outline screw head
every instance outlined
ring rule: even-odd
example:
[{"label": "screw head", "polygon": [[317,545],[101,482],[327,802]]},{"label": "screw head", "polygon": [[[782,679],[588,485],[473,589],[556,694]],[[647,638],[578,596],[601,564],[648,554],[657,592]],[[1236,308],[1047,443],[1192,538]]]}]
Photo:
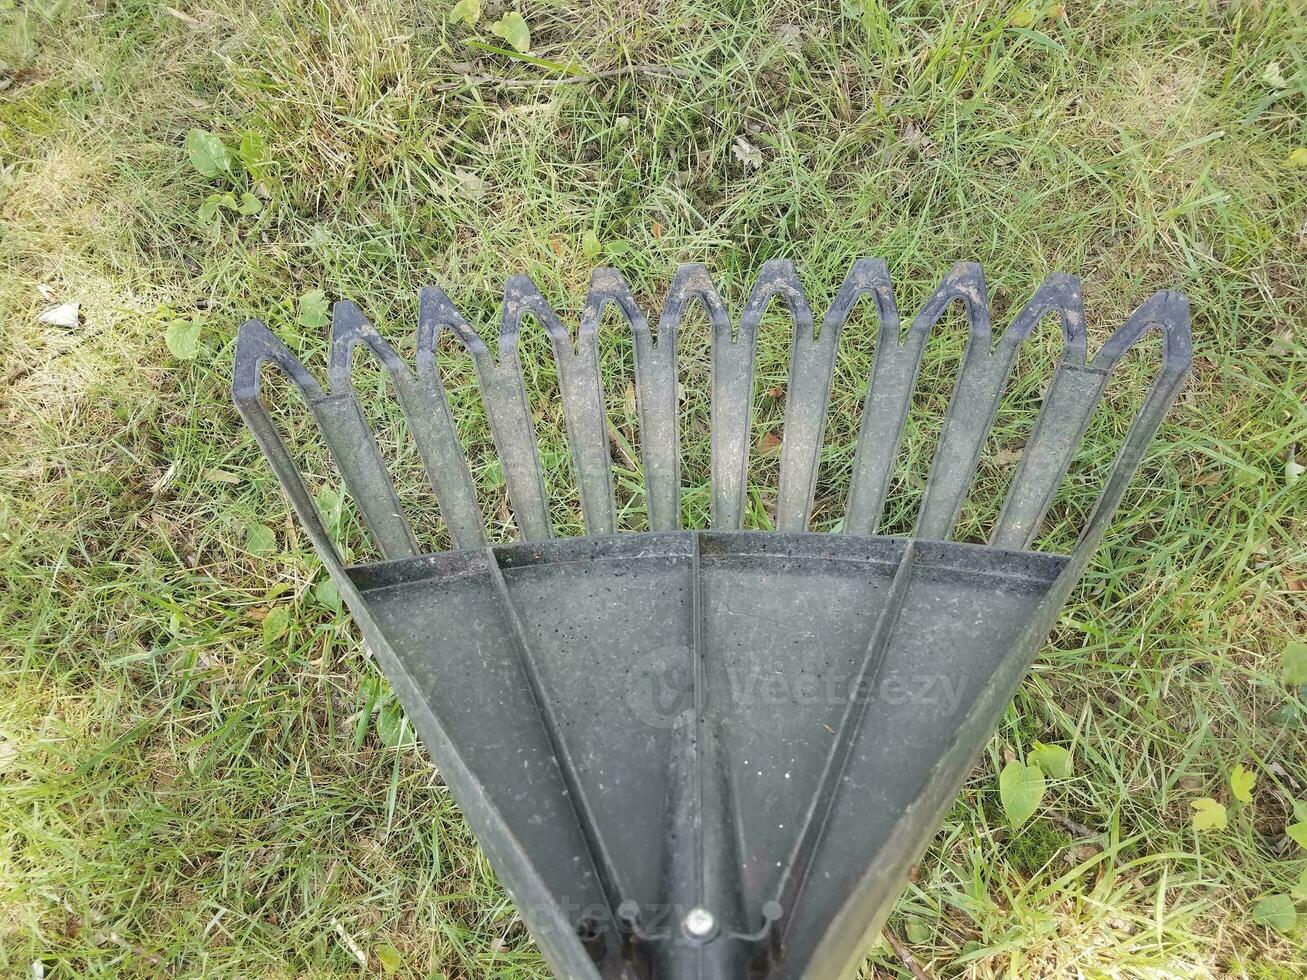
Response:
[{"label": "screw head", "polygon": [[710,911],[701,907],[695,907],[689,911],[683,919],[682,926],[686,934],[692,938],[702,940],[710,938],[717,928],[715,918]]}]

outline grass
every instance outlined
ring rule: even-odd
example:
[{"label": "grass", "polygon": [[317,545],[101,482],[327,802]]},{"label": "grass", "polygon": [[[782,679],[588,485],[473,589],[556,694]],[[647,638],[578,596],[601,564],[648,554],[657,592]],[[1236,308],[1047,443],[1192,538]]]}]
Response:
[{"label": "grass", "polygon": [[[1284,935],[1253,920],[1258,899],[1291,891],[1307,869],[1307,854],[1283,833],[1307,791],[1304,694],[1280,683],[1280,649],[1307,624],[1304,490],[1289,474],[1306,441],[1307,181],[1287,160],[1307,139],[1307,13],[1294,2],[1086,2],[1059,9],[990,3],[829,4],[561,2],[524,5],[537,57],[607,75],[585,80],[468,45],[499,38],[449,22],[446,4],[380,0],[0,3],[0,226],[3,410],[0,432],[0,971],[10,976],[349,975],[397,959],[401,976],[545,977],[543,964],[430,762],[419,750],[387,748],[364,718],[379,676],[348,616],[313,591],[319,568],[227,395],[235,325],[260,315],[320,374],[326,331],[295,323],[297,297],[313,289],[357,301],[399,347],[410,344],[418,285],[443,281],[475,323],[492,324],[504,275],[525,270],[573,323],[588,276],[587,231],[653,312],[677,261],[706,261],[737,312],[754,271],[769,257],[796,258],[819,312],[857,256],[883,255],[911,312],[956,259],[983,262],[999,324],[1055,269],[1084,276],[1092,348],[1155,288],[1181,288],[1194,304],[1196,367],[1098,556],[903,896],[891,925],[939,976],[1300,976],[1307,967],[1300,926]],[[961,536],[981,536],[993,516],[1059,341],[1046,324],[1028,346],[962,520]],[[1109,392],[1042,543],[1069,542],[1156,361],[1155,347],[1132,356]],[[842,340],[814,524],[829,529],[840,516],[872,349],[865,315]],[[886,526],[910,527],[963,334],[954,320],[930,347]],[[1004,824],[994,774],[1037,740],[1074,747],[1075,767],[1017,833]],[[458,421],[497,538],[514,533],[468,368],[449,351],[441,356]],[[706,325],[686,328],[686,518],[707,519]],[[263,135],[271,161],[261,184],[202,177],[186,159],[185,134],[197,126],[236,146],[246,131]],[[359,388],[416,514],[417,459],[371,363]],[[758,445],[779,427],[789,327],[769,317],[759,349]],[[613,424],[636,444],[629,344],[610,330],[602,354]],[[542,430],[559,423],[547,347],[534,331],[523,352]],[[544,446],[560,534],[582,528],[564,445]],[[260,214],[196,221],[205,197],[227,189],[260,194]],[[766,526],[776,459],[759,454],[749,525]],[[199,357],[176,361],[163,334],[178,319],[201,325]],[[1189,803],[1205,796],[1228,805],[1227,830],[1195,832]],[[623,527],[643,526],[638,475],[618,472]],[[1258,774],[1252,803],[1235,802],[1227,778],[1240,762]],[[78,330],[39,323],[43,308],[79,300]],[[276,550],[252,555],[245,545],[254,524],[271,525]],[[881,946],[863,974],[904,975],[898,960]],[[330,468],[305,448],[315,487],[331,484]],[[347,508],[346,537],[357,558],[369,553]],[[429,547],[447,542],[435,515],[420,522]],[[289,612],[289,631],[265,641],[265,621]],[[762,156],[756,169],[731,151],[741,137]],[[286,414],[299,446],[311,444],[301,416]]]}]

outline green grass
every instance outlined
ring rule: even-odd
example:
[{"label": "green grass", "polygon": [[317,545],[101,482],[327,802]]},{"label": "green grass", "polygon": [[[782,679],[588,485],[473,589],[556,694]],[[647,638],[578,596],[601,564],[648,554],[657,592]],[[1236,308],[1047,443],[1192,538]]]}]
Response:
[{"label": "green grass", "polygon": [[[445,1],[23,3],[0,2],[0,370],[5,378],[0,436],[0,973],[56,976],[353,974],[392,945],[410,977],[537,977],[548,973],[434,769],[421,751],[389,749],[357,721],[378,675],[349,617],[313,597],[319,568],[227,394],[236,324],[260,315],[320,374],[326,331],[295,324],[296,298],[313,288],[357,301],[399,347],[411,346],[417,286],[438,280],[488,333],[505,275],[525,270],[573,323],[590,273],[583,237],[592,230],[652,313],[677,261],[706,261],[737,312],[752,276],[766,258],[795,258],[820,312],[857,256],[884,256],[911,312],[956,259],[982,261],[1000,324],[1056,269],[1084,276],[1092,348],[1155,288],[1181,288],[1194,304],[1196,368],[1090,570],[915,875],[890,924],[939,976],[1299,976],[1307,967],[1302,941],[1251,921],[1259,897],[1288,893],[1307,868],[1307,854],[1283,834],[1307,788],[1304,696],[1280,683],[1279,650],[1307,624],[1306,480],[1290,481],[1288,462],[1306,452],[1307,179],[1286,161],[1307,139],[1307,10],[1294,2],[1085,2],[1059,12],[990,2],[899,4],[859,20],[837,4],[561,2],[523,6],[537,57],[607,75],[581,80],[467,45],[493,36],[448,22]],[[1059,342],[1046,324],[1023,356],[959,532],[977,538],[991,522]],[[1043,541],[1068,544],[1157,359],[1155,346],[1130,357],[1099,414]],[[814,523],[830,529],[840,517],[872,347],[865,314],[843,339]],[[208,194],[251,184],[203,178],[182,146],[194,126],[236,145],[247,130],[263,134],[271,157],[260,214],[196,222]],[[886,526],[910,527],[963,334],[955,319],[930,348]],[[1075,747],[1075,769],[1014,834],[997,805],[996,770],[1036,739]],[[701,524],[708,513],[705,325],[686,326],[686,517]],[[468,367],[444,353],[451,399],[497,539],[514,534]],[[360,391],[417,514],[419,465],[377,371],[367,363]],[[612,421],[636,445],[629,343],[611,330],[602,353]],[[523,350],[541,429],[560,429],[546,345],[534,331]],[[582,529],[564,445],[545,445],[560,533]],[[776,316],[761,331],[759,392],[785,383],[788,326]],[[179,318],[201,323],[201,355],[190,363],[169,356],[163,332]],[[767,525],[775,458],[758,459],[749,526]],[[1195,833],[1189,803],[1207,795],[1229,806],[1228,829]],[[299,413],[285,415],[317,487],[332,481]],[[638,476],[618,472],[624,527],[644,526]],[[80,300],[84,324],[72,331],[40,323],[52,301]],[[1259,774],[1252,804],[1232,800],[1227,775],[1240,762]],[[248,554],[248,528],[263,521],[277,533],[275,554]],[[290,631],[266,645],[262,622],[275,607],[290,611]],[[758,442],[780,424],[780,402],[759,398]],[[884,946],[864,975],[904,974]],[[740,136],[762,153],[756,170],[731,153]],[[421,522],[427,546],[448,542],[434,514]],[[369,553],[354,521],[346,532],[356,557]]]}]

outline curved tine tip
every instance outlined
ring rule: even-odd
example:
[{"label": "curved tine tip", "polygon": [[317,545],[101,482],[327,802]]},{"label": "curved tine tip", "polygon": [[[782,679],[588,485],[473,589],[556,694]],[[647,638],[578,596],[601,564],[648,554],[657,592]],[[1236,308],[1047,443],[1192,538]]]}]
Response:
[{"label": "curved tine tip", "polygon": [[1176,290],[1168,289],[1163,289],[1154,294],[1148,302],[1157,301],[1162,304],[1164,312],[1160,314],[1161,318],[1172,320],[1178,325],[1183,322],[1187,325],[1190,315],[1190,304],[1186,295]]},{"label": "curved tine tip", "polygon": [[[983,269],[979,263],[972,261],[959,261],[952,267],[945,280],[946,285],[978,307],[987,305],[987,287]],[[988,312],[987,307],[984,312]]]},{"label": "curved tine tip", "polygon": [[538,288],[532,279],[526,274],[519,273],[508,277],[504,284],[504,296],[506,300],[520,301],[524,298],[537,296],[541,295]]},{"label": "curved tine tip", "polygon": [[614,268],[603,266],[593,268],[591,273],[589,289],[593,293],[607,293],[612,294],[630,290],[621,272]]},{"label": "curved tine tip", "polygon": [[791,277],[797,277],[797,269],[793,260],[786,258],[772,258],[764,261],[760,268],[760,277],[769,275]]},{"label": "curved tine tip", "polygon": [[342,337],[353,336],[367,331],[372,326],[356,303],[350,300],[340,300],[333,303],[331,322],[333,337]]},{"label": "curved tine tip", "polygon": [[930,296],[918,316],[918,323],[922,316],[931,321],[943,314],[947,305],[956,299],[961,298],[973,314],[983,320],[988,320],[988,304],[986,284],[981,266],[974,261],[957,261]]},{"label": "curved tine tip", "polygon": [[772,259],[764,262],[747,299],[741,322],[759,317],[774,297],[780,297],[794,320],[796,328],[804,330],[810,342],[813,337],[813,315],[809,301],[793,261],[789,259]]},{"label": "curved tine tip", "polygon": [[252,342],[273,336],[264,322],[256,318],[250,318],[241,323],[238,328],[237,341],[237,354],[240,355],[243,345],[247,345]]},{"label": "curved tine tip", "polygon": [[613,267],[595,267],[592,271],[588,290],[583,307],[578,337],[588,337],[597,333],[603,311],[610,304],[616,306],[634,331],[647,334],[649,329],[644,314],[621,273]]},{"label": "curved tine tip", "polygon": [[984,282],[984,275],[982,266],[978,262],[970,260],[960,260],[954,263],[946,277],[946,281],[955,281],[978,280],[982,283]]},{"label": "curved tine tip", "polygon": [[369,332],[375,333],[357,305],[350,300],[341,300],[333,303],[331,319],[331,340],[328,372],[333,388],[339,386],[341,382],[352,386],[350,371],[354,346]]},{"label": "curved tine tip", "polygon": [[419,288],[419,352],[434,351],[440,329],[447,329],[457,337],[467,350],[476,355],[488,353],[488,348],[445,292],[439,285],[430,285]]},{"label": "curved tine tip", "polygon": [[1185,295],[1177,291],[1169,289],[1162,289],[1153,293],[1132,313],[1126,322],[1139,321],[1154,322],[1167,327],[1179,326],[1188,322],[1189,316],[1189,302]]},{"label": "curved tine tip", "polygon": [[806,304],[807,300],[795,263],[787,258],[767,259],[761,266],[751,294],[751,300],[778,293],[784,293],[791,301]]},{"label": "curved tine tip", "polygon": [[863,257],[854,261],[846,278],[846,282],[855,288],[870,289],[880,288],[891,284],[888,266],[884,259],[873,257]]},{"label": "curved tine tip", "polygon": [[241,324],[238,330],[233,375],[233,396],[240,405],[257,399],[261,365],[264,360],[273,359],[299,388],[309,397],[321,394],[320,386],[286,345],[261,320],[251,319]]},{"label": "curved tine tip", "polygon": [[1048,274],[1044,280],[1037,288],[1031,300],[1047,308],[1060,308],[1063,314],[1073,314],[1083,326],[1083,289],[1080,277],[1072,274],[1055,271]]},{"label": "curved tine tip", "polygon": [[548,334],[554,339],[571,342],[567,331],[534,281],[526,274],[515,274],[507,279],[504,286],[503,305],[500,327],[500,336],[506,340],[520,333],[522,315],[529,310],[534,313]]},{"label": "curved tine tip", "polygon": [[1192,344],[1188,298],[1176,290],[1162,289],[1149,296],[1106,341],[1095,355],[1091,363],[1094,367],[1110,370],[1120,358],[1154,326],[1162,333],[1165,366],[1169,369],[1187,368],[1192,356]]},{"label": "curved tine tip", "polygon": [[1082,281],[1080,276],[1060,271],[1053,271],[1047,275],[1041,288],[1055,289],[1078,295],[1082,294]]},{"label": "curved tine tip", "polygon": [[684,293],[693,291],[716,292],[716,287],[707,267],[704,263],[681,263],[678,267],[672,283],[672,290]]},{"label": "curved tine tip", "polygon": [[333,390],[353,387],[352,362],[354,349],[360,343],[367,345],[391,374],[408,371],[404,363],[353,301],[342,300],[333,304],[331,338],[328,373]]}]

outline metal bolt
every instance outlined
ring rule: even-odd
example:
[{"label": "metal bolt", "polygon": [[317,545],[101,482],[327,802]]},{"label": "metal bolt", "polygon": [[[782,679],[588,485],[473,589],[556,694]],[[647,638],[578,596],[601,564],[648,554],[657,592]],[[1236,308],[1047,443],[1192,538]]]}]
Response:
[{"label": "metal bolt", "polygon": [[685,933],[690,937],[701,940],[709,938],[714,932],[716,928],[715,917],[707,909],[700,907],[695,907],[686,914],[682,924]]}]

